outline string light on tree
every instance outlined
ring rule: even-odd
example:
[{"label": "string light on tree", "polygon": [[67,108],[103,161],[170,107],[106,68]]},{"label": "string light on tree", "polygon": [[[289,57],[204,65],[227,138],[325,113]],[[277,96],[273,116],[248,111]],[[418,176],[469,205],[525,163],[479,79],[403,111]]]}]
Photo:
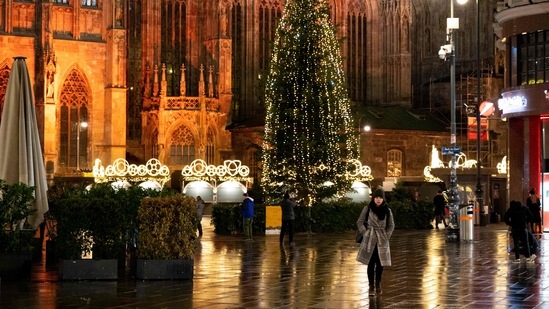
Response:
[{"label": "string light on tree", "polygon": [[[357,138],[351,115],[350,102],[346,89],[338,41],[335,34],[335,30],[329,19],[329,6],[325,0],[288,0],[276,33],[270,72],[267,79],[265,101],[266,105],[265,134],[263,149],[263,163],[262,182],[267,194],[273,196],[280,196],[285,191],[292,191],[309,206],[319,198],[341,194],[349,190],[353,180],[348,173],[350,161],[358,158]],[[334,185],[326,186],[327,181]]]}]

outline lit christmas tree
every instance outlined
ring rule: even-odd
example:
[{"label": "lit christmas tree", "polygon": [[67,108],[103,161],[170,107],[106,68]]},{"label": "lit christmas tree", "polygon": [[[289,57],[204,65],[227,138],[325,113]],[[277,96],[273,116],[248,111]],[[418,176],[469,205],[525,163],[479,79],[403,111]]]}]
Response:
[{"label": "lit christmas tree", "polygon": [[265,101],[266,105],[265,136],[263,146],[264,161],[262,176],[262,183],[268,197],[279,197],[286,191],[297,193],[297,197],[307,205],[311,205],[317,200],[349,191],[353,180],[346,173],[350,167],[348,161],[358,158],[357,136],[353,123],[348,95],[346,89],[338,41],[329,18],[329,7],[326,0],[288,0],[276,33],[270,70],[266,85]]}]

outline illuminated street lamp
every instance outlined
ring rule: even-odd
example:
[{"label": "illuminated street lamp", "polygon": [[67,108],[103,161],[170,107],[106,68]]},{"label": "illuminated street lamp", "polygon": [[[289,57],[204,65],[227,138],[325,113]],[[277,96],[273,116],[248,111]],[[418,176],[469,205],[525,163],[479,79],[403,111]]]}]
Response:
[{"label": "illuminated street lamp", "polygon": [[451,105],[451,127],[450,146],[448,150],[451,155],[450,168],[449,201],[450,215],[449,222],[449,228],[447,232],[447,241],[455,242],[459,240],[459,227],[458,223],[459,201],[459,196],[457,190],[457,185],[456,156],[460,151],[456,144],[456,91],[455,68],[455,50],[454,33],[459,27],[459,19],[454,17],[454,9],[453,0],[450,0],[450,18],[447,18],[447,38],[448,44],[442,46],[438,53],[439,57],[445,61],[450,60],[450,75],[451,91],[450,95]]},{"label": "illuminated street lamp", "polygon": [[77,170],[79,173],[80,169],[80,138],[81,128],[85,129],[88,125],[88,123],[84,121],[85,122],[77,123],[77,147],[76,151],[77,159]]}]

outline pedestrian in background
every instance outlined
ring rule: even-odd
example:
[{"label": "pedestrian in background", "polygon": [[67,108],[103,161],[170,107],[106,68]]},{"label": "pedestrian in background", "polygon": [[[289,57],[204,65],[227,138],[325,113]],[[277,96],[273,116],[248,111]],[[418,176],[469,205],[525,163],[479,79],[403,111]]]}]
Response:
[{"label": "pedestrian in background", "polygon": [[530,222],[531,232],[534,233],[542,233],[541,222],[541,205],[540,200],[536,194],[535,189],[533,188],[529,191],[529,195],[527,199],[526,205],[532,214],[532,219]]},{"label": "pedestrian in background", "polygon": [[441,221],[444,223],[445,228],[447,227],[447,223],[445,219],[445,213],[447,202],[446,198],[443,194],[442,190],[438,190],[437,195],[433,198],[433,202],[435,206],[434,212],[435,216],[435,223],[436,229],[439,229],[438,225],[439,225]]},{"label": "pedestrian in background", "polygon": [[288,193],[285,193],[283,199],[281,203],[282,219],[282,223],[280,235],[280,245],[283,246],[284,237],[287,230],[288,236],[290,246],[294,245],[293,239],[294,235],[294,229],[293,224],[295,217],[294,209],[295,203],[290,197]]},{"label": "pedestrian in background", "polygon": [[252,198],[247,194],[249,193],[243,193],[244,199],[241,205],[242,214],[243,220],[243,228],[245,236],[247,241],[253,241],[252,235],[252,231],[254,212],[254,202]]},{"label": "pedestrian in background", "polygon": [[394,230],[394,224],[393,215],[385,199],[385,194],[382,188],[378,187],[374,192],[371,200],[368,206],[364,207],[357,221],[357,225],[359,232],[363,234],[363,239],[360,245],[357,257],[357,261],[368,265],[367,272],[369,284],[369,295],[382,294],[381,283],[382,275],[384,266],[391,266],[391,258],[389,241]]},{"label": "pedestrian in background", "polygon": [[506,212],[504,216],[504,221],[511,229],[511,234],[513,242],[515,257],[514,263],[520,263],[520,257],[521,247],[523,248],[523,252],[527,262],[534,262],[536,255],[531,253],[528,238],[527,224],[532,220],[532,215],[528,208],[522,206],[521,202],[517,201],[510,201],[510,208]]},{"label": "pedestrian in background", "polygon": [[198,221],[198,227],[197,225],[199,236],[199,237],[203,236],[203,231],[202,227],[201,222],[203,215],[204,207],[204,203],[203,199],[199,196],[197,196],[196,201],[196,205]]}]

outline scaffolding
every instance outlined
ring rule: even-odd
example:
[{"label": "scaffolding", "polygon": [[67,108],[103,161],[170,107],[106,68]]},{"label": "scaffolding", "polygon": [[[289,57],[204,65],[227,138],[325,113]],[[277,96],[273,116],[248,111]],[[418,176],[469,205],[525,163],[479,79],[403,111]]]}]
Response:
[{"label": "scaffolding", "polygon": [[[474,65],[468,70],[460,75],[460,82],[458,88],[458,95],[461,111],[461,122],[460,131],[466,142],[466,146],[462,152],[466,154],[467,158],[477,160],[477,154],[480,150],[480,162],[481,166],[492,166],[490,151],[491,146],[490,135],[490,128],[488,127],[485,133],[486,139],[481,138],[480,145],[480,149],[478,149],[476,128],[477,130],[476,114],[476,110],[482,101],[489,97],[491,83],[489,82],[492,76],[492,70],[490,66],[485,66],[483,61],[480,67],[480,73],[478,67]],[[480,100],[478,100],[477,95],[478,79],[480,75]],[[471,123],[469,123],[469,117],[473,117]]]}]

